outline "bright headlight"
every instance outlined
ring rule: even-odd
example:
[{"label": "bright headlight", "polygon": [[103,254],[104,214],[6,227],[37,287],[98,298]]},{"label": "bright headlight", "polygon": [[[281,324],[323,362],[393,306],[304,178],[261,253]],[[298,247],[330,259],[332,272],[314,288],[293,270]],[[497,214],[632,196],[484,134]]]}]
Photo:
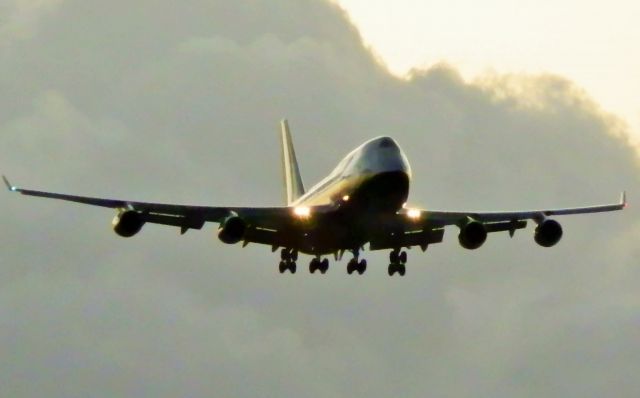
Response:
[{"label": "bright headlight", "polygon": [[415,220],[420,218],[421,214],[421,211],[418,209],[408,209],[406,214],[407,214],[408,217]]},{"label": "bright headlight", "polygon": [[293,211],[295,215],[301,218],[307,218],[309,217],[311,213],[311,209],[309,207],[305,206],[297,206],[299,207],[295,207]]}]

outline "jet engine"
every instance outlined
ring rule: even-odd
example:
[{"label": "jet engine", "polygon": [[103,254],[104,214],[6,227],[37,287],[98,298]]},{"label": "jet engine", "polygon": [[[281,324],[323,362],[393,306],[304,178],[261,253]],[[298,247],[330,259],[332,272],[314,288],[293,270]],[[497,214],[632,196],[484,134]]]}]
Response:
[{"label": "jet engine", "polygon": [[234,244],[242,240],[245,234],[246,230],[246,224],[244,220],[236,215],[232,215],[224,220],[220,225],[218,232],[218,238],[223,242],[227,244]]},{"label": "jet engine", "polygon": [[142,228],[145,222],[142,217],[141,213],[131,210],[127,210],[123,211],[120,211],[114,218],[112,222],[113,228],[118,235],[122,237],[131,237],[138,233]]},{"label": "jet engine", "polygon": [[473,219],[460,228],[459,239],[460,245],[466,249],[473,250],[478,248],[483,245],[486,240],[487,236],[487,231],[483,223],[474,220]]},{"label": "jet engine", "polygon": [[557,221],[550,219],[546,219],[540,223],[536,228],[534,238],[537,244],[544,247],[551,247],[558,243],[562,237],[563,231],[561,225]]}]

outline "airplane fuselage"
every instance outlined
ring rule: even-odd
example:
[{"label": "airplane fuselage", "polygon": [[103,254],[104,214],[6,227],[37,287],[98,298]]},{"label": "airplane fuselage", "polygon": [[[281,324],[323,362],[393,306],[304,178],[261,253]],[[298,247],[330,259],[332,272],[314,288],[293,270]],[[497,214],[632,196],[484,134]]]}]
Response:
[{"label": "airplane fuselage", "polygon": [[348,154],[332,172],[291,205],[295,208],[301,208],[326,205],[335,205],[335,211],[318,216],[312,214],[298,225],[303,231],[304,241],[301,245],[300,251],[313,254],[323,254],[359,248],[367,242],[376,227],[373,223],[383,220],[385,214],[392,215],[397,213],[407,201],[411,176],[411,170],[407,159],[398,144],[391,137],[379,137],[368,141]]},{"label": "airplane fuselage", "polygon": [[380,137],[368,141],[348,154],[329,175],[313,187],[296,201],[292,206],[312,206],[334,204],[342,202],[348,202],[357,203],[362,208],[393,212],[399,210],[406,201],[409,193],[409,184],[411,177],[411,170],[406,157],[396,142],[391,137]]}]

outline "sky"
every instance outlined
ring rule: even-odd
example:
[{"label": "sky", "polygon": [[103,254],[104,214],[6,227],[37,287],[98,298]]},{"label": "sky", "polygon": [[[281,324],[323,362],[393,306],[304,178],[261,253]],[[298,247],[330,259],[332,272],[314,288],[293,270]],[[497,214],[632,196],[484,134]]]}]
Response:
[{"label": "sky", "polygon": [[640,55],[637,50],[640,34],[637,24],[640,13],[640,3],[632,0],[594,1],[590,0],[577,3],[572,0],[519,1],[495,0],[482,1],[482,6],[471,0],[457,0],[439,3],[409,0],[388,1],[380,0],[338,0],[359,28],[366,43],[374,50],[393,73],[404,76],[413,68],[426,68],[438,62],[453,63],[468,81],[493,73],[537,74],[548,73],[569,77],[583,88],[607,111],[617,115],[630,125],[636,142],[640,139]]},{"label": "sky", "polygon": [[297,275],[277,273],[278,255],[262,245],[228,246],[217,241],[215,224],[181,236],[175,228],[148,225],[133,239],[118,238],[111,229],[113,210],[0,193],[0,395],[15,397],[211,396],[412,397],[636,397],[640,394],[638,328],[640,324],[638,209],[640,163],[628,129],[569,75],[500,73],[478,80],[468,80],[454,62],[433,64],[401,80],[379,64],[346,14],[333,3],[317,0],[274,0],[269,2],[181,1],[13,0],[0,5],[0,169],[18,186],[77,194],[182,204],[272,206],[284,204],[277,125],[287,116],[306,185],[319,181],[349,150],[376,135],[392,135],[405,150],[414,172],[409,203],[420,207],[455,210],[507,210],[588,205],[616,201],[621,190],[627,189],[631,207],[621,213],[559,218],[565,234],[558,246],[545,250],[534,243],[532,225],[511,238],[505,233],[492,234],[481,249],[467,252],[458,245],[456,227],[446,230],[444,242],[423,252],[410,249],[406,277],[387,277],[387,252],[365,252],[369,266],[365,276],[346,275],[346,261],[332,262],[326,276],[304,272],[308,256],[301,256]]}]

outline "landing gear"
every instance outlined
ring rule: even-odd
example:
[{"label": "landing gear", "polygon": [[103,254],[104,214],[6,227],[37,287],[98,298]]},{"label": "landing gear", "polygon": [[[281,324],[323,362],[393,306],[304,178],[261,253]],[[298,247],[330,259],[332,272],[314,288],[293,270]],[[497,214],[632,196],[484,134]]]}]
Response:
[{"label": "landing gear", "polygon": [[392,263],[390,263],[388,268],[388,272],[389,276],[393,276],[397,272],[400,276],[404,276],[406,272],[406,268],[404,264]]},{"label": "landing gear", "polygon": [[354,272],[359,272],[357,273],[361,275],[366,271],[367,265],[367,261],[363,259],[359,261],[355,260],[357,259],[353,259],[351,260],[350,260],[347,266],[347,270],[348,274],[352,274]]},{"label": "landing gear", "polygon": [[397,272],[400,276],[404,276],[406,272],[406,267],[405,265],[407,261],[407,255],[406,251],[402,251],[402,253],[399,249],[395,249],[390,253],[389,260],[390,258],[390,263],[388,268],[388,272],[389,276],[393,276]]},{"label": "landing gear", "polygon": [[365,259],[359,260],[358,261],[359,251],[354,249],[353,254],[354,252],[354,257],[350,260],[347,266],[347,270],[348,274],[352,274],[354,272],[358,272],[359,275],[361,275],[366,271],[367,267],[367,262]]},{"label": "landing gear", "polygon": [[313,259],[312,259],[309,265],[309,272],[313,274],[314,274],[316,270],[319,270],[321,274],[325,274],[327,271],[329,266],[329,262],[327,258],[320,260],[321,259],[317,257]]},{"label": "landing gear", "polygon": [[282,273],[286,272],[288,270],[293,274],[295,274],[297,269],[296,261],[298,257],[298,253],[297,250],[289,249],[281,249],[281,260],[279,264],[279,272]]}]

